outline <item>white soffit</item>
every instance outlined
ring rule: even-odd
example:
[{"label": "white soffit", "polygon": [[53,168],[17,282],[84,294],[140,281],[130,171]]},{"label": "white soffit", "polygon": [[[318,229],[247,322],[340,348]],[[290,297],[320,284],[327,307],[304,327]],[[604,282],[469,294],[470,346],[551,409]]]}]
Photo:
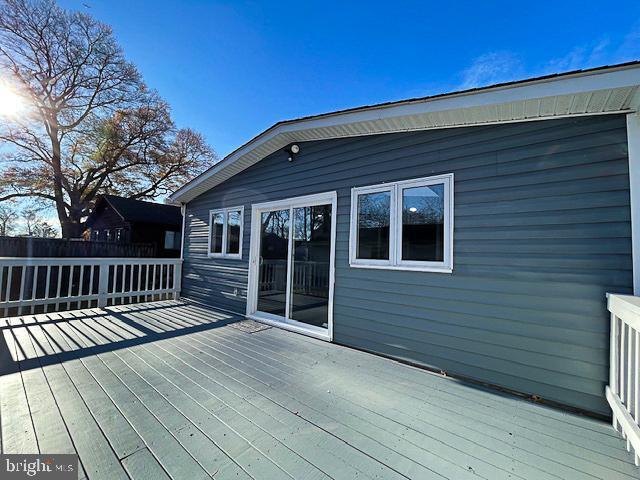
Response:
[{"label": "white soffit", "polygon": [[170,198],[174,201],[185,203],[256,163],[270,154],[294,142],[388,133],[559,118],[564,117],[638,111],[640,102],[640,61],[628,64],[558,75],[437,96],[358,108],[278,123],[260,134],[175,192]]}]

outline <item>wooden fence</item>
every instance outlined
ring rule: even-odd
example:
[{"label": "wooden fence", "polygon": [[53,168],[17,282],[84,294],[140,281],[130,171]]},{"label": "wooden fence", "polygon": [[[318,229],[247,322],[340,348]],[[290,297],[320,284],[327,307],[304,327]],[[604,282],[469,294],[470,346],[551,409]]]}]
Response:
[{"label": "wooden fence", "polygon": [[101,257],[136,258],[152,258],[156,256],[156,245],[143,243],[128,244],[108,242],[85,241],[80,239],[41,238],[35,237],[16,237],[0,236],[0,257],[59,257],[63,258],[74,257],[90,258]]}]

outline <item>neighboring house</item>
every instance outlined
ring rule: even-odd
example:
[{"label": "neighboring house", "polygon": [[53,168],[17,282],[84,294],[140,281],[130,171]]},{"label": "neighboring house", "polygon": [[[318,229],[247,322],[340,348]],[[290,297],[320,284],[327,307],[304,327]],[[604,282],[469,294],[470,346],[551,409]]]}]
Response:
[{"label": "neighboring house", "polygon": [[631,293],[640,286],[640,142],[640,62],[555,75],[472,90],[346,110],[277,123],[177,191],[171,199],[186,205],[182,297],[247,315],[251,318],[309,335],[600,414],[610,414],[604,394],[608,378],[609,317],[605,297],[607,292]]},{"label": "neighboring house", "polygon": [[95,207],[87,220],[89,238],[93,241],[124,243],[144,243],[154,245],[157,257],[180,257],[182,217],[180,207],[137,200],[111,195],[103,195],[97,201]]}]

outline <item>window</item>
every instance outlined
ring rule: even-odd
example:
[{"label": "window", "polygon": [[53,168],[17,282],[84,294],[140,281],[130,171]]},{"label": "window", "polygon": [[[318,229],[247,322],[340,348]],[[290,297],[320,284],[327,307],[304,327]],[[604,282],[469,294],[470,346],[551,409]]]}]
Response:
[{"label": "window", "polygon": [[115,234],[115,241],[119,243],[123,241],[124,240],[123,235],[123,229],[121,228],[117,228]]},{"label": "window", "polygon": [[357,267],[446,272],[451,272],[453,267],[453,174],[449,174],[366,187],[352,188],[350,252],[350,266]]},{"label": "window", "polygon": [[108,229],[106,229],[105,232],[105,241],[110,242],[112,241],[112,235],[110,230]]},{"label": "window", "polygon": [[92,240],[97,241],[101,240],[100,239],[100,230],[93,230],[92,233]]},{"label": "window", "polygon": [[180,232],[174,231],[165,231],[164,246],[164,250],[180,250],[181,246],[181,241]]},{"label": "window", "polygon": [[244,207],[237,207],[215,210],[210,210],[209,235],[209,256],[214,257],[222,257],[241,258],[242,254],[242,236],[244,211]]}]

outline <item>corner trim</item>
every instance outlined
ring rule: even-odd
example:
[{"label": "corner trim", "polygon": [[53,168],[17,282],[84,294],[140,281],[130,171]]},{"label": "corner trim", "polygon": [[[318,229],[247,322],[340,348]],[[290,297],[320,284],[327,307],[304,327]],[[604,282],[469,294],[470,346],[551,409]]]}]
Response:
[{"label": "corner trim", "polygon": [[636,296],[640,295],[640,115],[634,113],[626,115],[627,127],[628,155],[629,165],[630,199],[632,240],[633,276],[633,291]]}]

